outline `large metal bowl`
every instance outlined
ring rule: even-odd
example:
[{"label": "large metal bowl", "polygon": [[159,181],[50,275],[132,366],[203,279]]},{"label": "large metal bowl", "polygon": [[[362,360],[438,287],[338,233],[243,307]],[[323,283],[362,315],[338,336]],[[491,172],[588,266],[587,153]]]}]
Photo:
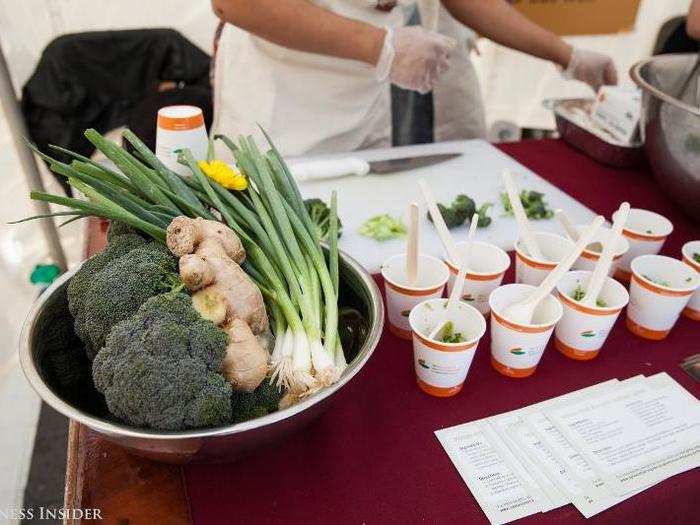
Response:
[{"label": "large metal bowl", "polygon": [[700,114],[698,86],[697,54],[671,54],[651,57],[636,64],[630,70],[631,78],[643,91],[642,105],[641,132],[647,157],[654,175],[662,188],[682,209],[696,220],[700,220]]},{"label": "large metal bowl", "polygon": [[233,461],[259,448],[282,439],[303,427],[323,413],[334,397],[363,367],[373,352],[382,334],[384,314],[381,296],[374,280],[355,260],[343,254],[340,261],[341,281],[341,303],[345,306],[352,306],[364,314],[369,323],[369,330],[354,355],[347,356],[352,360],[339,382],[291,407],[258,419],[219,428],[176,432],[162,432],[136,428],[117,422],[94,408],[87,398],[100,397],[91,384],[85,386],[85,390],[67,395],[51,366],[50,353],[56,349],[57,339],[63,339],[67,328],[72,335],[72,324],[65,322],[69,316],[67,309],[66,286],[75,271],[65,274],[46,291],[32,308],[25,322],[20,341],[20,361],[25,374],[32,386],[45,402],[64,415],[85,425],[104,438],[122,446],[137,454],[161,461],[172,463]]}]

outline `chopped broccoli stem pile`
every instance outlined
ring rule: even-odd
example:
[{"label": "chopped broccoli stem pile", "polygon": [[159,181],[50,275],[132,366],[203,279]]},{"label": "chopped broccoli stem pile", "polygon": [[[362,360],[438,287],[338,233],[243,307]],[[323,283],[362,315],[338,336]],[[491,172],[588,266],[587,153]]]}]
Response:
[{"label": "chopped broccoli stem pile", "polygon": [[[436,204],[449,230],[460,226],[466,222],[470,221],[474,214],[478,214],[477,227],[481,228],[489,226],[493,220],[488,215],[488,209],[494,204],[490,203],[485,203],[477,209],[474,200],[464,194],[459,194],[454,199],[450,206],[440,203]],[[430,222],[432,222],[432,217],[428,212],[427,217]]]},{"label": "chopped broccoli stem pile", "polygon": [[461,332],[454,332],[454,324],[452,321],[448,321],[443,328],[439,337],[439,340],[444,343],[459,343],[464,341],[464,338]]},{"label": "chopped broccoli stem pile", "polygon": [[399,218],[395,218],[387,214],[383,214],[372,217],[363,223],[358,230],[360,234],[378,241],[384,241],[404,237],[407,233],[407,228]]},{"label": "chopped broccoli stem pile", "polygon": [[[323,200],[316,198],[313,198],[304,200],[305,207],[316,230],[319,239],[323,241],[327,241],[330,230],[330,220],[331,212],[330,208]],[[342,236],[342,223],[338,217],[338,237]]]},{"label": "chopped broccoli stem pile", "polygon": [[[578,302],[582,301],[585,297],[585,291],[581,285],[578,285],[574,290],[572,294],[572,298]],[[596,301],[596,306],[603,308],[607,307],[607,303],[603,300],[599,298]]]},{"label": "chopped broccoli stem pile", "polygon": [[[534,220],[549,219],[553,217],[554,213],[549,207],[547,203],[544,199],[544,194],[540,192],[532,190],[522,190],[520,193],[520,198],[527,218]],[[509,198],[506,192],[501,192],[501,201],[506,215],[513,216],[513,211]]]}]

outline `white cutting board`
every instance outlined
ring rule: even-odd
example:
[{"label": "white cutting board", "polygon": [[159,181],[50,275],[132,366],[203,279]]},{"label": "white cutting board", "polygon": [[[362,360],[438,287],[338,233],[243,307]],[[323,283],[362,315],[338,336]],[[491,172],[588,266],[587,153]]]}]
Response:
[{"label": "white cutting board", "polygon": [[[426,218],[426,207],[418,186],[418,180],[423,177],[427,180],[438,201],[449,205],[457,194],[463,193],[475,200],[477,207],[486,202],[494,202],[489,215],[494,219],[489,227],[477,229],[476,239],[493,243],[506,250],[512,250],[517,236],[515,220],[511,217],[504,217],[500,197],[503,188],[501,173],[504,168],[509,168],[515,176],[518,188],[541,191],[552,210],[562,208],[576,224],[590,222],[595,215],[592,211],[487,142],[480,140],[471,140],[394,148],[359,151],[351,154],[369,161],[447,153],[462,153],[460,157],[419,169],[387,175],[352,176],[300,183],[300,190],[304,198],[317,197],[329,202],[332,190],[337,190],[339,216],[344,227],[339,247],[356,259],[370,272],[377,273],[383,262],[391,256],[405,251],[405,240],[377,241],[357,234],[358,227],[370,217],[385,213],[395,216],[401,216],[406,224],[406,208],[412,202],[418,202],[421,212],[420,248],[421,252],[443,257],[443,249],[433,226]],[[555,220],[532,221],[536,230],[563,232]],[[456,242],[466,240],[468,227],[462,226],[451,230]],[[574,176],[578,176],[572,166],[560,166]],[[349,156],[345,154],[312,158],[339,158]]]}]

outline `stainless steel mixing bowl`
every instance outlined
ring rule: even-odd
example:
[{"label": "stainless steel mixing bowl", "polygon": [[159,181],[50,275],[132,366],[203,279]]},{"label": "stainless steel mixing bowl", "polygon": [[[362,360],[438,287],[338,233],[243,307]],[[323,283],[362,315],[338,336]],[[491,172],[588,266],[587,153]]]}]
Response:
[{"label": "stainless steel mixing bowl", "polygon": [[[44,401],[62,414],[85,425],[104,438],[122,446],[137,454],[161,461],[172,463],[232,461],[268,444],[278,441],[300,429],[322,414],[338,392],[361,370],[373,352],[382,334],[384,315],[381,295],[372,277],[353,259],[343,254],[341,258],[341,303],[352,306],[363,313],[370,326],[365,337],[340,380],[332,386],[287,409],[253,420],[233,425],[217,428],[176,432],[163,432],[134,428],[99,415],[84,398],[97,395],[90,385],[70,400],[63,390],[57,375],[51,368],[50,352],[55,351],[57,339],[62,339],[66,329],[66,320],[70,319],[67,309],[66,286],[75,271],[65,274],[46,291],[32,308],[23,327],[20,343],[20,360],[25,374],[33,387]],[[72,334],[72,323],[68,327]]]},{"label": "stainless steel mixing bowl", "polygon": [[663,189],[682,209],[696,220],[700,220],[700,91],[698,84],[697,54],[673,54],[655,56],[636,63],[630,70],[631,78],[643,91],[641,132],[647,157],[655,178]]}]

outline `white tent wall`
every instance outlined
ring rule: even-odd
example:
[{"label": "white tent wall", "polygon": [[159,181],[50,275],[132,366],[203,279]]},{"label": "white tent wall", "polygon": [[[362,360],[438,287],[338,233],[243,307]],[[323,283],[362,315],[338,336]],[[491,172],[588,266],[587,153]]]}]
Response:
[{"label": "white tent wall", "polygon": [[15,87],[18,91],[32,73],[42,51],[51,40],[62,34],[89,31],[144,28],[169,27],[176,29],[210,55],[213,37],[218,20],[213,13],[209,0],[121,0],[117,1],[95,0],[0,0],[0,38],[10,69]]},{"label": "white tent wall", "polygon": [[[555,126],[552,114],[542,107],[542,100],[549,98],[590,97],[594,95],[586,85],[575,81],[565,81],[556,67],[549,63],[503,47],[482,39],[478,44],[482,56],[474,58],[484,98],[488,126],[499,120],[508,121],[520,127],[551,129]],[[598,51],[612,56],[617,66],[621,84],[631,84],[628,71],[632,64],[652,53],[659,28],[668,20],[676,16],[687,14],[690,0],[642,0],[633,32],[610,35],[566,37],[565,39],[574,46]]]}]

